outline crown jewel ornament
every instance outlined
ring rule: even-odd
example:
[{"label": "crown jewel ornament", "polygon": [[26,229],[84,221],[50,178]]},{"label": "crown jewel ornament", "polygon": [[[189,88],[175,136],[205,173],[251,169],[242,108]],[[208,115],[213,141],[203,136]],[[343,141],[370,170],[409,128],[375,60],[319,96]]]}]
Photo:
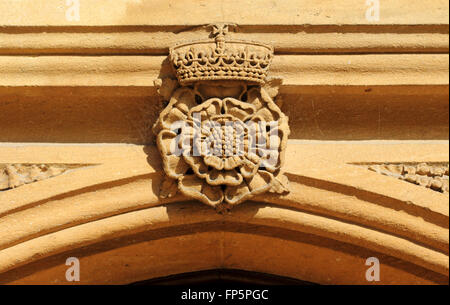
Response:
[{"label": "crown jewel ornament", "polygon": [[181,85],[189,84],[197,81],[208,80],[240,80],[258,84],[263,84],[267,74],[274,52],[272,47],[261,43],[235,40],[226,40],[225,37],[228,32],[228,24],[220,24],[218,25],[212,25],[213,29],[212,33],[214,40],[199,41],[181,44],[170,49],[170,59],[176,71],[176,75]]}]

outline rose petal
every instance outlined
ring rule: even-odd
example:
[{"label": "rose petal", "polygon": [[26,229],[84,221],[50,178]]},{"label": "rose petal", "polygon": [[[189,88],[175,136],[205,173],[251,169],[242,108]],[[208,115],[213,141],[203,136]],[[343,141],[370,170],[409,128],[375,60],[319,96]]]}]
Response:
[{"label": "rose petal", "polygon": [[253,88],[247,92],[247,102],[251,104],[255,107],[256,110],[258,110],[263,107],[262,99],[260,94],[260,90],[257,88]]},{"label": "rose petal", "polygon": [[213,206],[214,206],[222,202],[223,202],[224,198],[223,192],[220,186],[212,186],[204,182],[203,185],[202,191],[204,195],[208,198],[208,203]]},{"label": "rose petal", "polygon": [[213,116],[221,113],[222,104],[222,100],[217,98],[213,98],[206,101],[201,104],[194,107],[190,109],[188,116],[190,119],[195,120],[195,121],[199,119],[193,114],[200,113],[200,119],[203,121],[208,119]]},{"label": "rose petal", "polygon": [[245,183],[242,184],[238,186],[228,186],[225,191],[225,196],[224,198],[226,202],[232,205],[235,205],[240,203],[246,200],[252,196],[252,194],[247,184]]},{"label": "rose petal", "polygon": [[243,160],[240,157],[236,156],[232,156],[225,159],[224,165],[224,169],[227,170],[231,170],[243,164]]},{"label": "rose petal", "polygon": [[235,205],[250,199],[255,196],[263,193],[271,189],[274,183],[274,177],[271,173],[264,171],[259,170],[253,178],[243,182],[243,183],[238,186],[228,186],[225,191],[225,196],[224,198],[226,202],[232,205]]},{"label": "rose petal", "polygon": [[170,155],[168,156],[163,156],[163,166],[165,171],[168,176],[174,179],[176,179],[182,176],[186,173],[189,168],[188,164],[180,157],[174,155]]},{"label": "rose petal", "polygon": [[280,154],[278,150],[267,150],[259,149],[258,152],[261,157],[261,160],[260,167],[265,167],[268,171],[273,172],[280,168],[281,167],[280,160]]},{"label": "rose petal", "polygon": [[263,121],[268,122],[275,121],[273,114],[266,108],[261,108],[256,114],[256,115],[261,117]]},{"label": "rose petal", "polygon": [[169,112],[162,114],[162,116],[163,128],[168,129],[170,129],[173,123],[184,121],[187,119],[187,115],[186,115],[181,111],[177,108],[173,107],[172,108]]},{"label": "rose petal", "polygon": [[201,157],[186,156],[188,155],[184,156],[183,157],[186,162],[187,162],[194,172],[199,178],[206,178],[206,177],[209,173],[208,167],[204,162],[203,158]]},{"label": "rose petal", "polygon": [[174,106],[178,107],[183,113],[187,115],[188,111],[187,110],[197,105],[195,99],[195,93],[192,89],[188,88],[179,88],[173,95],[173,99],[175,99],[177,103],[174,103]]},{"label": "rose petal", "polygon": [[186,196],[191,197],[209,205],[214,206],[220,204],[223,200],[224,196],[221,187],[217,186],[216,187],[208,185],[205,181],[199,178],[194,175],[187,175],[179,179],[178,186],[179,190]]},{"label": "rose petal", "polygon": [[159,125],[166,129],[170,129],[172,124],[178,121],[183,121],[187,118],[187,114],[186,110],[195,105],[195,95],[191,88],[181,88],[176,90],[165,109],[161,113],[159,117],[158,121],[153,128],[158,128],[158,124]]},{"label": "rose petal", "polygon": [[162,157],[163,167],[167,175],[172,178],[176,179],[180,177],[186,173],[189,168],[188,164],[183,160],[180,156],[172,154],[172,150],[171,147],[173,142],[177,135],[175,133],[168,130],[163,130],[158,134],[157,141],[157,145]]},{"label": "rose petal", "polygon": [[262,89],[261,90],[267,92],[268,96],[272,99],[276,97],[278,95],[279,89],[283,82],[283,80],[279,78],[266,78],[266,81]]},{"label": "rose petal", "polygon": [[270,192],[276,193],[280,194],[289,192],[289,181],[287,177],[283,174],[280,171],[274,178],[272,182],[273,182],[271,187]]},{"label": "rose petal", "polygon": [[257,170],[259,171],[249,180],[247,182],[252,193],[252,194],[256,195],[264,192],[270,189],[273,178],[272,174],[266,171],[261,170]]},{"label": "rose petal", "polygon": [[238,185],[242,183],[243,179],[242,175],[238,173],[234,170],[226,171],[219,171],[214,169],[211,172],[206,178],[206,181],[210,184],[215,186],[218,185],[229,185],[234,186]]},{"label": "rose petal", "polygon": [[176,139],[177,135],[176,133],[169,130],[163,130],[158,134],[157,139],[157,145],[161,153],[165,155],[172,155],[174,150],[177,146]]},{"label": "rose petal", "polygon": [[225,113],[226,114],[231,115],[238,119],[242,121],[245,121],[249,119],[255,112],[256,111],[254,106],[248,103],[242,102],[233,98],[225,98],[223,101],[223,106]]},{"label": "rose petal", "polygon": [[205,164],[208,166],[210,166],[218,170],[223,170],[224,166],[224,161],[220,158],[216,156],[205,156],[204,159]]},{"label": "rose petal", "polygon": [[177,184],[177,180],[175,179],[169,178],[169,177],[165,175],[161,183],[160,187],[160,191],[159,196],[164,199],[165,198],[170,198],[174,196],[177,193],[178,189]]},{"label": "rose petal", "polygon": [[259,163],[256,164],[247,159],[245,159],[243,160],[244,164],[240,167],[240,172],[243,176],[243,177],[247,179],[253,177],[256,173],[259,167]]}]

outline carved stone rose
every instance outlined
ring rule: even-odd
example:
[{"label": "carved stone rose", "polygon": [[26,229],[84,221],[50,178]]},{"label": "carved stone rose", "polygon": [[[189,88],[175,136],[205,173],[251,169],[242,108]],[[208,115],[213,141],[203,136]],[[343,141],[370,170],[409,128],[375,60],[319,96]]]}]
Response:
[{"label": "carved stone rose", "polygon": [[153,129],[161,156],[166,178],[161,186],[160,197],[170,197],[178,191],[185,195],[215,207],[219,210],[227,209],[262,193],[269,191],[279,193],[287,192],[288,179],[281,172],[289,132],[288,119],[274,101],[281,80],[266,81],[265,77],[273,52],[273,48],[260,44],[254,44],[258,54],[253,54],[252,43],[246,42],[240,50],[241,42],[229,42],[232,49],[228,49],[223,37],[225,31],[217,31],[216,41],[185,44],[171,49],[172,61],[178,80],[166,79],[159,83],[160,92],[168,101],[168,105],[161,113]]}]

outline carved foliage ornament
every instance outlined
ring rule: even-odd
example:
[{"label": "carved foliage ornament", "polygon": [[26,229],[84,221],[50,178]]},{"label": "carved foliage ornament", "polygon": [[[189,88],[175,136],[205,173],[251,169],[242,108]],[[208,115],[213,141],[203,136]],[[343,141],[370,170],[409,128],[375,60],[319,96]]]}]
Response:
[{"label": "carved foliage ornament", "polygon": [[265,78],[273,55],[273,48],[259,43],[239,41],[225,41],[229,26],[222,24],[213,26],[213,40],[181,44],[171,48],[169,58],[178,80],[167,78],[161,81],[159,92],[169,103],[161,113],[153,128],[158,148],[160,152],[166,177],[161,185],[160,197],[171,197],[178,191],[187,196],[213,206],[219,210],[224,210],[265,192],[283,193],[288,191],[288,182],[281,170],[284,160],[284,154],[289,133],[288,117],[283,114],[274,100],[281,82],[277,79],[269,80]]},{"label": "carved foliage ornament", "polygon": [[430,189],[445,194],[449,194],[449,164],[447,163],[435,164],[420,163],[416,164],[374,164],[362,165],[370,170],[386,176],[392,177]]},{"label": "carved foliage ornament", "polygon": [[82,164],[0,164],[0,192],[10,190],[20,186],[55,177],[70,171],[87,166]]}]

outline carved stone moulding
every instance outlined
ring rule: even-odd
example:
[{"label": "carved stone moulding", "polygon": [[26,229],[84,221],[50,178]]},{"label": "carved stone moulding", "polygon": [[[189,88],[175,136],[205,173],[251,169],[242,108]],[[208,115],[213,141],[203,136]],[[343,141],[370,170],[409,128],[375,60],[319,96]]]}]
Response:
[{"label": "carved stone moulding", "polygon": [[161,113],[153,128],[166,177],[161,186],[160,197],[170,197],[179,191],[185,195],[215,207],[218,211],[222,211],[265,192],[288,193],[288,181],[282,170],[285,150],[289,133],[288,118],[281,111],[275,100],[281,80],[277,79],[267,79],[267,72],[273,57],[273,47],[252,42],[226,41],[225,37],[228,31],[228,24],[213,25],[212,35],[215,40],[184,43],[170,49],[170,59],[176,78],[168,78],[158,81],[159,92],[167,104]]},{"label": "carved stone moulding", "polygon": [[404,164],[398,163],[386,163],[382,164],[364,164],[362,165],[370,170],[383,175],[396,178],[420,186],[428,188],[432,190],[446,194],[449,194],[449,163],[443,163],[432,164],[428,163],[408,163]]},{"label": "carved stone moulding", "polygon": [[65,173],[68,171],[86,166],[81,164],[0,164],[0,192],[5,191],[27,184],[55,177]]}]

